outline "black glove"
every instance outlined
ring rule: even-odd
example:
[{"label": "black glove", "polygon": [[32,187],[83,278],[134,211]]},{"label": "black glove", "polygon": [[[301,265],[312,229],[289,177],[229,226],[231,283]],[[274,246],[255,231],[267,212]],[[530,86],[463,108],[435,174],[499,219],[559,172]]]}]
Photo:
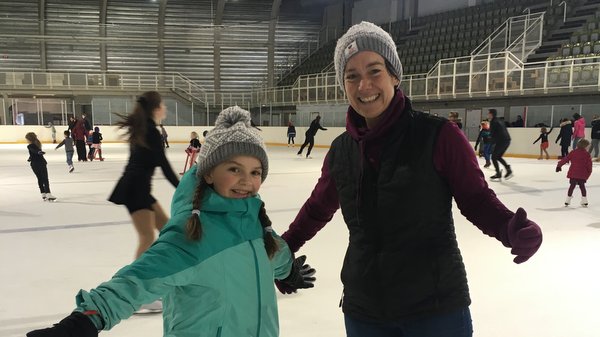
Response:
[{"label": "black glove", "polygon": [[98,331],[90,318],[80,312],[74,312],[52,327],[38,330],[31,331],[26,334],[27,337],[98,337]]},{"label": "black glove", "polygon": [[557,166],[555,171],[557,172],[561,172],[562,171],[561,167]]},{"label": "black glove", "polygon": [[316,272],[314,268],[311,268],[309,264],[305,264],[306,256],[302,255],[294,260],[290,273],[288,277],[279,282],[282,283],[289,289],[286,289],[285,293],[290,293],[295,292],[299,289],[303,289],[310,288],[314,287],[315,277],[313,277]]}]

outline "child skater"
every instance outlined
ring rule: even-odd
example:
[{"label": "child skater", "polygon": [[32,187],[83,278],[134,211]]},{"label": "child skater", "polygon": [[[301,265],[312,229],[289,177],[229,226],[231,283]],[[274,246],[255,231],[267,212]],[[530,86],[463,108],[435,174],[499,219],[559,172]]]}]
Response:
[{"label": "child skater", "polygon": [[578,185],[582,195],[581,204],[584,208],[588,206],[587,196],[587,192],[585,187],[585,183],[590,176],[592,171],[592,164],[591,157],[587,150],[590,143],[587,139],[582,138],[582,139],[578,141],[576,149],[567,154],[567,156],[562,158],[558,163],[556,168],[556,172],[560,172],[562,166],[569,162],[571,163],[566,177],[569,178],[570,184],[568,191],[568,195],[565,201],[565,207],[570,204],[575,186]]},{"label": "child skater", "polygon": [[482,145],[481,148],[486,162],[483,168],[488,168],[491,164],[490,160],[491,158],[491,149],[492,145],[491,134],[489,127],[489,123],[486,121],[481,121],[481,128],[476,141],[474,149],[477,151],[478,146],[481,142]]},{"label": "child skater", "polygon": [[63,134],[64,134],[64,139],[56,146],[55,150],[59,149],[60,147],[65,146],[66,160],[68,167],[69,173],[72,173],[74,170],[74,168],[72,160],[74,152],[74,142],[72,138],[70,138],[70,132],[66,129]]},{"label": "child skater", "polygon": [[313,287],[315,270],[304,264],[305,256],[294,259],[286,243],[273,231],[263,203],[257,193],[268,172],[268,161],[264,143],[257,130],[250,126],[250,113],[236,106],[225,109],[218,117],[215,128],[208,136],[199,156],[199,163],[183,177],[173,197],[171,219],[162,231],[156,243],[137,260],[119,271],[113,278],[88,292],[81,290],[76,297],[76,310],[53,327],[28,333],[27,337],[96,337],[99,330],[109,330],[122,320],[129,317],[139,305],[163,296],[165,309],[163,315],[164,336],[210,336],[237,337],[241,336],[278,337],[278,319],[274,278],[296,289]]},{"label": "child skater", "polygon": [[101,143],[103,139],[102,135],[99,131],[99,127],[95,127],[92,136],[92,148],[94,149],[94,153],[90,159],[91,160],[95,159],[97,153],[100,161],[103,161],[104,159],[102,155]]},{"label": "child skater", "polygon": [[553,126],[548,132],[546,128],[547,127],[542,127],[540,131],[540,135],[539,136],[533,143],[534,144],[541,140],[540,149],[540,155],[537,160],[541,160],[543,159],[543,155],[541,154],[545,153],[547,161],[549,159],[549,155],[547,149],[549,145],[548,139],[548,135],[552,132],[553,128]]},{"label": "child skater", "polygon": [[199,135],[195,132],[191,132],[190,137],[191,139],[189,145],[186,149],[185,152],[187,156],[186,161],[184,165],[184,170],[179,174],[182,175],[195,164],[196,157],[202,145],[199,139]]},{"label": "child skater", "polygon": [[45,201],[55,201],[56,199],[50,192],[47,166],[47,162],[44,157],[45,152],[42,151],[42,146],[36,134],[31,131],[24,136],[29,143],[27,147],[29,154],[28,160],[33,171],[36,176],[38,182],[38,186],[42,195],[42,199]]},{"label": "child skater", "polygon": [[86,144],[88,145],[89,149],[87,156],[87,159],[91,161],[92,161],[94,157],[93,138],[93,130],[89,130],[86,139]]},{"label": "child skater", "polygon": [[288,135],[288,147],[291,145],[293,148],[295,144],[294,142],[294,139],[296,135],[296,129],[292,121],[289,121],[288,124],[287,137]]}]

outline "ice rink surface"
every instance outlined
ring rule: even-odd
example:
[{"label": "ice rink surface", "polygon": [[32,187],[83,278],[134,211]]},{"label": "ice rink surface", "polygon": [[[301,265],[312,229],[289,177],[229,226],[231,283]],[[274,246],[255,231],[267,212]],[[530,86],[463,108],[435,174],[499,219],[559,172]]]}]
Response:
[{"label": "ice rink surface", "polygon": [[[27,159],[26,144],[0,146],[0,337],[24,336],[25,331],[48,326],[69,314],[74,307],[74,297],[79,289],[89,289],[108,279],[121,267],[131,262],[137,242],[136,235],[125,207],[114,205],[106,200],[126,164],[128,150],[125,144],[104,144],[105,162],[75,163],[75,172],[68,174],[63,149],[54,152],[52,144],[44,144],[52,192],[58,199],[56,203],[43,202]],[[471,294],[474,337],[599,337],[600,333],[600,168],[596,162],[588,185],[589,208],[579,206],[580,192],[576,189],[571,207],[563,206],[567,188],[566,168],[560,173],[553,172],[557,161],[507,158],[516,175],[511,181],[489,183],[501,200],[514,212],[521,205],[543,229],[544,241],[540,250],[531,260],[521,265],[514,264],[509,250],[499,242],[483,234],[453,207],[458,240],[466,266]],[[339,275],[349,235],[339,211],[327,226],[302,248],[301,253],[308,255],[308,262],[318,270],[316,288],[291,295],[278,295],[281,337],[345,337],[342,312],[338,306],[342,291]],[[326,149],[313,149],[313,160],[295,156],[297,148],[269,147],[270,173],[260,191],[277,232],[283,233],[309,195],[317,180]],[[100,333],[107,337],[162,337],[162,315],[144,315],[127,319],[110,331]],[[168,212],[174,189],[157,169],[152,193]],[[175,172],[182,171],[185,144],[174,144],[167,152]],[[486,177],[494,173],[484,170]]]}]

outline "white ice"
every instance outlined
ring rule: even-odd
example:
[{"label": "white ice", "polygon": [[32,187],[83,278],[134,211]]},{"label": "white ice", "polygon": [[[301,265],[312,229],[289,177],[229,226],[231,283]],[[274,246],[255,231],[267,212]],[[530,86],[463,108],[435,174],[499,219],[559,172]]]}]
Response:
[{"label": "white ice", "polygon": [[[45,327],[69,314],[74,307],[74,296],[79,289],[89,289],[110,278],[112,274],[132,260],[137,239],[126,209],[106,201],[127,160],[127,147],[122,144],[106,144],[104,148],[105,162],[75,163],[75,172],[67,173],[64,150],[54,151],[51,144],[45,144],[52,193],[59,199],[54,203],[43,202],[27,160],[26,145],[0,145],[0,337],[22,336],[29,330]],[[520,265],[513,264],[511,252],[494,239],[483,234],[453,207],[459,243],[467,270],[472,301],[471,307],[475,337],[600,337],[600,211],[600,172],[594,172],[587,185],[589,208],[579,206],[580,192],[576,189],[571,207],[563,206],[567,188],[566,169],[559,173],[554,172],[556,161],[508,158],[516,176],[510,181],[489,184],[512,211],[521,205],[543,229],[544,241],[540,251],[529,261]],[[281,332],[282,337],[310,336],[345,337],[342,313],[338,305],[342,290],[339,274],[349,235],[339,211],[327,226],[302,248],[301,253],[308,255],[308,262],[318,270],[316,288],[291,295],[278,295]],[[314,148],[312,160],[296,157],[297,148],[269,147],[271,171],[260,192],[277,231],[282,234],[293,219],[317,180],[326,149]],[[131,317],[101,336],[138,336],[157,337],[162,335],[162,317],[157,315]],[[153,194],[168,212],[174,190],[158,169],[155,174]],[[183,168],[185,144],[174,144],[167,152],[176,173]],[[489,170],[484,170],[487,177],[493,173]]]}]

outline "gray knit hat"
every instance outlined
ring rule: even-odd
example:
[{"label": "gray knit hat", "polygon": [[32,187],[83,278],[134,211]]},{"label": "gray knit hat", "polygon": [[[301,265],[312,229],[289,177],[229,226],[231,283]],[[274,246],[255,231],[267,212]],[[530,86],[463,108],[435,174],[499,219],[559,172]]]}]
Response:
[{"label": "gray knit hat", "polygon": [[349,28],[343,36],[338,39],[334,56],[334,61],[337,80],[343,91],[345,91],[344,84],[344,73],[345,67],[348,61],[352,56],[360,51],[373,51],[380,55],[391,64],[391,69],[392,73],[400,82],[402,75],[402,65],[397,52],[395,43],[391,36],[378,26],[368,22],[364,21]]},{"label": "gray knit hat", "polygon": [[268,171],[268,161],[265,144],[257,129],[251,126],[251,116],[249,112],[237,106],[233,106],[225,109],[219,114],[215,124],[215,128],[208,132],[205,139],[205,142],[201,148],[198,156],[197,173],[198,177],[201,177],[213,168],[224,161],[235,156],[244,155],[255,157],[259,159],[262,165],[262,182],[266,179]]}]

